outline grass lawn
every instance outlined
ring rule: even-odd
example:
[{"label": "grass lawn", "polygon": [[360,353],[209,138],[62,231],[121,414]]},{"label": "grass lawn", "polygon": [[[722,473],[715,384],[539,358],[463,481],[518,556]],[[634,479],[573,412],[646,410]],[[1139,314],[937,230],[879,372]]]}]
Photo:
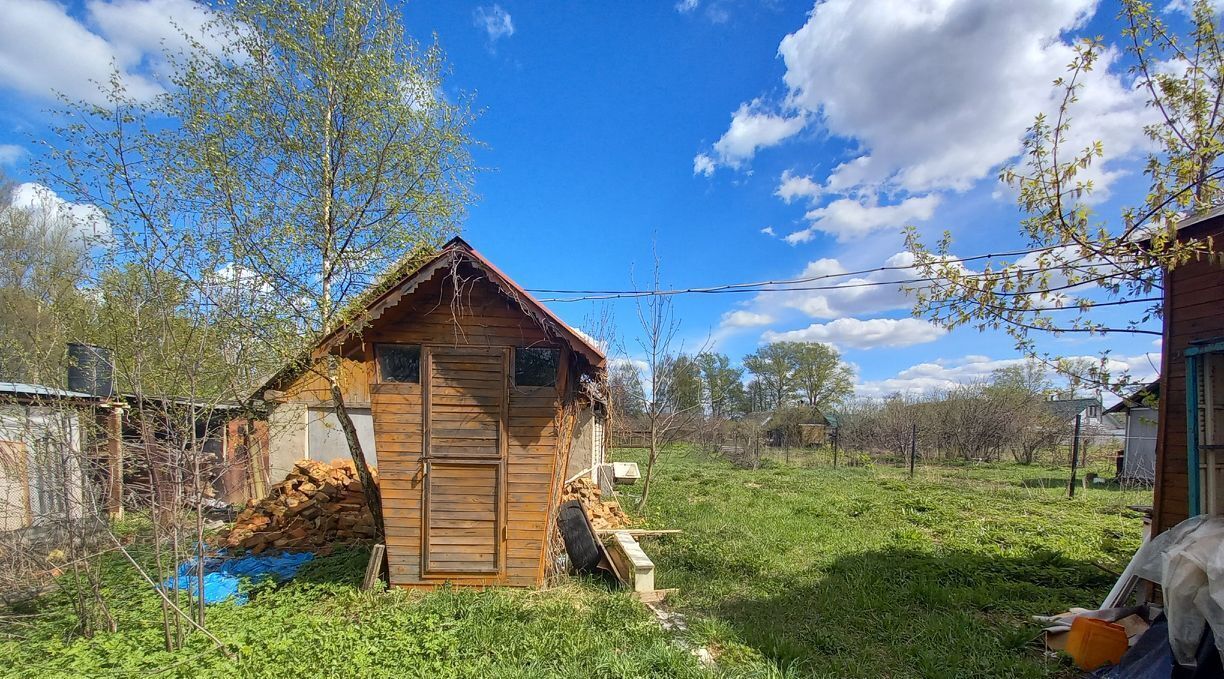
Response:
[{"label": "grass lawn", "polygon": [[[1067,469],[1001,464],[920,467],[912,482],[904,469],[891,467],[804,468],[805,458],[796,454],[790,467],[771,460],[759,471],[739,470],[686,448],[662,456],[646,517],[653,526],[683,528],[683,536],[653,540],[645,547],[657,563],[656,586],[680,589],[673,605],[688,614],[696,637],[717,650],[724,667],[743,659],[750,667],[761,655],[792,674],[837,677],[999,677],[1076,676],[1066,661],[1046,659],[1032,642],[1039,632],[1028,616],[1099,604],[1116,579],[1093,563],[1120,572],[1139,544],[1142,522],[1126,505],[1150,503],[1151,492],[1093,488],[1066,499]],[[621,451],[621,457],[642,460],[641,451]]]},{"label": "grass lawn", "polygon": [[[1140,521],[1125,505],[1150,501],[1150,493],[1095,489],[1064,499],[1065,470],[1007,465],[920,468],[915,482],[895,468],[804,468],[811,461],[797,454],[791,467],[772,461],[758,471],[741,470],[683,447],[664,454],[646,519],[650,525],[684,529],[680,536],[650,540],[645,547],[659,565],[657,586],[681,589],[672,605],[688,616],[691,640],[711,647],[723,676],[1073,676],[1066,661],[1044,659],[1030,641],[1038,634],[1028,615],[1099,603],[1114,579],[1092,563],[1119,570],[1138,544]],[[0,675],[49,677],[106,676],[242,677],[326,676],[487,677],[661,677],[710,676],[631,598],[590,583],[573,583],[548,591],[462,591],[366,593],[357,590],[367,552],[356,549],[314,561],[286,586],[257,588],[249,604],[210,606],[208,627],[236,651],[236,661],[216,654],[199,634],[175,654],[162,651],[158,601],[149,588],[117,560],[110,563],[105,593],[120,630],[86,639],[74,635],[68,587],[0,619]],[[618,459],[640,459],[639,451],[618,451]]]}]

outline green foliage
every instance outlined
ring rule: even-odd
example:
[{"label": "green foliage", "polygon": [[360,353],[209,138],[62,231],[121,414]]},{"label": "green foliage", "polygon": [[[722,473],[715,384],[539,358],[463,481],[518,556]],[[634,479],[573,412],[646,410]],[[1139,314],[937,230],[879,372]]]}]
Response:
[{"label": "green foliage", "polygon": [[732,367],[730,359],[726,354],[706,351],[701,353],[696,357],[709,414],[713,419],[718,420],[750,409],[746,405],[742,380],[744,370]]},{"label": "green foliage", "polygon": [[703,388],[701,367],[697,360],[685,354],[680,354],[673,356],[665,356],[659,367],[667,376],[656,381],[665,388],[662,393],[656,395],[656,399],[664,402],[667,409],[674,412],[700,412],[703,404]]},{"label": "green foliage", "polygon": [[795,353],[788,347],[788,343],[777,342],[765,345],[756,351],[745,356],[742,362],[747,371],[753,375],[755,381],[760,385],[768,399],[765,405],[767,409],[777,408],[789,402],[793,397],[796,388],[794,373],[799,366]]},{"label": "green foliage", "polygon": [[12,204],[13,185],[0,173],[0,374],[5,380],[30,382],[58,386],[62,385],[67,365],[66,343],[86,337],[90,324],[92,307],[89,297],[82,289],[88,278],[90,263],[86,255],[91,242],[81,237],[88,225],[77,223],[48,199],[20,209]]},{"label": "green foliage", "polygon": [[[325,3],[238,0],[218,4],[198,34],[183,35],[187,48],[163,54],[169,85],[152,99],[132,96],[118,77],[99,85],[105,106],[68,101],[43,178],[73,202],[96,206],[111,227],[111,241],[99,268],[111,267],[109,296],[148,304],[112,310],[115,323],[139,321],[147,332],[154,314],[168,315],[167,328],[152,335],[118,329],[113,345],[127,353],[124,332],[144,344],[146,358],[120,356],[127,365],[140,362],[153,380],[152,354],[194,345],[210,359],[220,352],[232,375],[199,375],[198,383],[226,383],[232,398],[245,398],[256,378],[295,359],[322,334],[350,320],[357,299],[379,285],[378,274],[416,261],[454,231],[471,197],[470,114],[462,98],[444,92],[445,58],[437,45],[420,46],[405,34],[400,10],[380,0],[341,0]],[[193,372],[211,372],[211,366],[195,366]],[[155,300],[163,288],[170,299]]]},{"label": "green foliage", "polygon": [[836,349],[826,344],[784,341],[771,343],[744,357],[743,364],[753,376],[767,398],[765,406],[769,410],[789,405],[797,395],[805,404],[818,407],[830,407],[840,402],[853,393],[853,377],[849,366],[844,363]]}]

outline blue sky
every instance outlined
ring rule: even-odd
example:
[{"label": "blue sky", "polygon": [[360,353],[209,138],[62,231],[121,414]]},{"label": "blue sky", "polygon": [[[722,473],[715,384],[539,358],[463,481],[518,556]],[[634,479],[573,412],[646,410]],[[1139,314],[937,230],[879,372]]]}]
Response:
[{"label": "blue sky", "polygon": [[[665,287],[691,287],[870,268],[902,260],[901,226],[912,223],[932,239],[946,228],[956,234],[956,252],[967,255],[1024,247],[1012,194],[995,180],[999,166],[1015,157],[1024,128],[1050,101],[1076,35],[1100,35],[1118,41],[1114,5],[1081,0],[984,1],[974,0],[775,2],[720,0],[608,3],[414,1],[404,4],[406,26],[423,42],[436,35],[453,67],[449,88],[469,95],[481,114],[475,124],[478,195],[463,229],[465,237],[527,288],[620,289],[647,284],[653,241],[657,242]],[[964,328],[948,333],[910,316],[903,295],[891,288],[872,288],[869,294],[815,292],[768,296],[694,295],[675,298],[686,349],[709,342],[737,358],[771,336],[832,342],[858,367],[861,394],[877,395],[898,389],[921,390],[979,377],[1017,356],[1008,337]],[[0,0],[0,161],[11,176],[24,182],[46,124],[52,90],[80,93],[91,73],[104,73],[113,59],[126,72],[154,83],[149,57],[173,19],[188,25],[203,12],[191,0],[101,0],[67,6],[41,0]],[[1087,84],[1076,120],[1079,135],[1104,141],[1108,160],[1097,175],[1104,190],[1097,208],[1106,216],[1143,196],[1141,125],[1150,117],[1125,71],[1126,55],[1110,52]],[[1152,337],[1048,338],[1041,348],[1062,355],[1092,355],[1107,348],[1137,374],[1152,374]],[[633,359],[635,320],[631,301],[614,303],[618,328]],[[593,311],[592,303],[553,303],[556,312],[579,327]]]}]

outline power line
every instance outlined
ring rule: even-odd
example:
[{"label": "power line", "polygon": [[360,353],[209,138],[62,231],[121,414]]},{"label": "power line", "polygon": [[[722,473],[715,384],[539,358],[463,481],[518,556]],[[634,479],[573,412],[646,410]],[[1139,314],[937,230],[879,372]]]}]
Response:
[{"label": "power line", "polygon": [[[689,294],[722,294],[832,290],[851,289],[892,285],[903,285],[939,282],[943,277],[922,277],[817,286],[799,285],[803,283],[892,271],[913,271],[916,265],[887,265],[854,271],[824,274],[788,279],[722,284],[712,286],[671,289],[636,290],[612,289],[608,290],[580,289],[529,288],[530,293],[569,295],[564,297],[546,297],[538,301],[549,303],[596,301],[654,296],[673,296]],[[1052,251],[1076,246],[1057,245],[998,253],[990,253],[959,258],[940,259],[939,264],[953,264]],[[1074,287],[1117,277],[1121,274],[1111,274],[1081,281],[1066,287]],[[1060,267],[1077,268],[1070,265],[1092,258],[1086,255],[1058,263]],[[1023,268],[1007,268],[1008,274],[1040,272],[1040,268]],[[1028,292],[1011,292],[1006,296],[1021,296],[1046,293],[1047,289]],[[968,276],[968,278],[986,278],[985,272]],[[999,270],[989,275],[998,275],[1005,270]]]},{"label": "power line", "polygon": [[[946,279],[938,277],[919,277],[913,278],[828,285],[775,287],[783,284],[779,282],[763,284],[770,287],[739,287],[747,284],[735,284],[702,288],[625,291],[587,291],[593,293],[570,297],[541,298],[539,302],[554,303],[607,300],[656,296],[674,296],[686,294],[704,294],[708,295],[750,293],[841,290],[888,286],[896,286],[938,282]],[[1097,277],[1078,281],[1054,288],[1024,291],[998,292],[998,296],[1019,297],[1048,294],[1054,291],[1069,289],[1118,277],[1114,275],[1103,275]],[[855,275],[859,272],[818,276],[810,280],[816,280]],[[1036,272],[1041,269],[1020,269],[1024,271]]]},{"label": "power line", "polygon": [[[637,296],[700,293],[734,289],[797,284],[832,278],[836,278],[899,270],[910,270],[915,267],[911,265],[887,265],[855,271],[815,275],[797,278],[726,284],[670,290],[654,290],[650,291],[630,290],[611,290],[528,288],[528,292],[544,294],[589,295],[630,295]],[[940,263],[953,264],[996,258],[1012,257],[1060,249],[1069,246],[1057,245],[1006,252],[981,254],[960,258],[941,259]],[[559,300],[540,300],[544,301],[561,301]]]}]

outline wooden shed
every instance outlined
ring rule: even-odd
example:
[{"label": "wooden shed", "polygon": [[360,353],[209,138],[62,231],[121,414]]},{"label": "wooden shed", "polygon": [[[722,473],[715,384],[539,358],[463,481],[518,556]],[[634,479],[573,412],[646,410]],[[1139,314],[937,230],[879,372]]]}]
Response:
[{"label": "wooden shed", "polygon": [[1220,242],[1224,232],[1224,209],[1217,209],[1183,220],[1178,226],[1178,239],[1208,240],[1213,251],[1167,272],[1164,278],[1164,306],[1160,391],[1156,440],[1156,472],[1153,526],[1154,534],[1167,529],[1194,514],[1224,514],[1224,250]]},{"label": "wooden shed", "polygon": [[319,360],[330,353],[364,365],[369,397],[385,521],[390,583],[402,587],[432,587],[444,583],[475,586],[539,586],[545,577],[554,522],[579,402],[601,392],[606,358],[591,341],[569,327],[462,240],[455,237],[434,258],[390,284],[361,310],[354,323],[324,339],[313,355]]}]

